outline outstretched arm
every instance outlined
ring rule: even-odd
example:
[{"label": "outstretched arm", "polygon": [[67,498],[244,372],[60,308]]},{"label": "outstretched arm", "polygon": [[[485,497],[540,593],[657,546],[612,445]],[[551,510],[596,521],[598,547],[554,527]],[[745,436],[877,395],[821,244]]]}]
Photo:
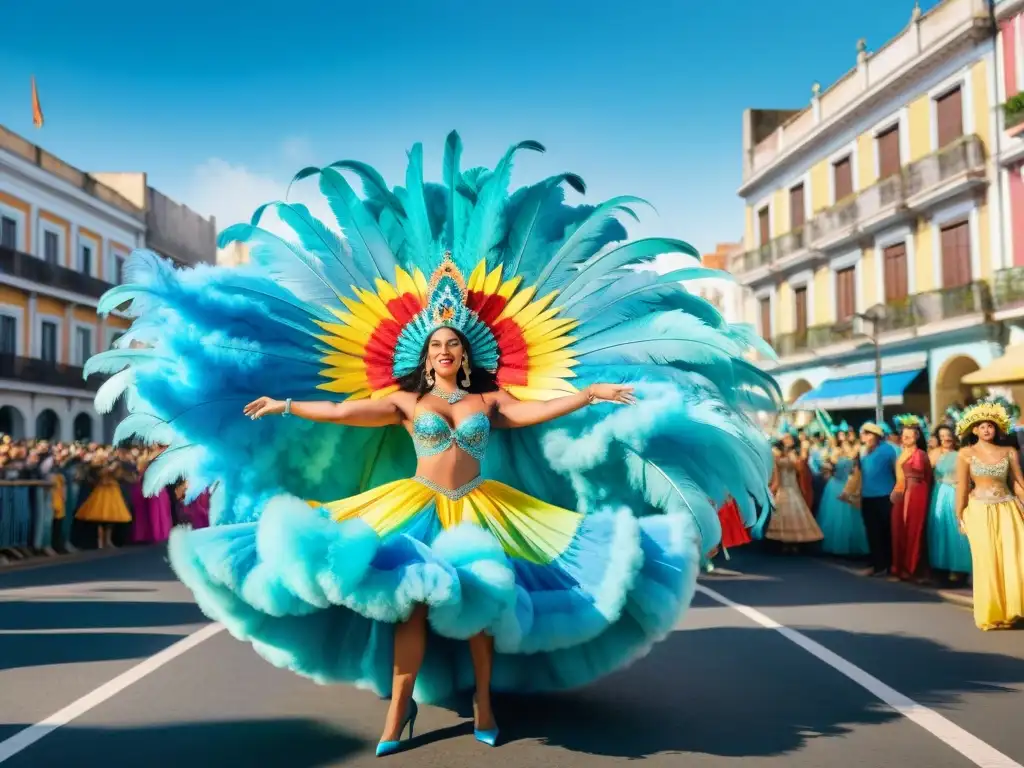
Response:
[{"label": "outstretched arm", "polygon": [[594,402],[603,401],[631,404],[635,402],[632,387],[622,385],[594,384],[577,393],[547,401],[520,401],[502,390],[494,394],[492,401],[496,406],[496,416],[494,426],[501,428],[519,428],[541,424],[574,412]]},{"label": "outstretched arm", "polygon": [[[378,427],[401,424],[402,418],[402,411],[394,397],[390,396],[379,400],[363,400],[338,403],[322,401],[291,402],[288,411],[288,415],[316,422],[362,427]],[[274,400],[265,396],[248,404],[244,409],[244,414],[255,420],[268,415],[280,415],[285,413],[286,402]]]}]

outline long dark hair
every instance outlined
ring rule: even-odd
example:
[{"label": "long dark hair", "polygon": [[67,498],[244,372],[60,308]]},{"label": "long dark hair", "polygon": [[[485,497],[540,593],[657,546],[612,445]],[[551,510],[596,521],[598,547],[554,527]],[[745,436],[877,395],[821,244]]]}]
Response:
[{"label": "long dark hair", "polygon": [[924,436],[923,431],[919,426],[903,426],[901,432],[908,429],[916,432],[916,438],[915,443],[917,448],[927,453],[928,449],[927,441]]},{"label": "long dark hair", "polygon": [[[463,349],[463,354],[469,362],[470,370],[470,385],[463,388],[470,393],[477,394],[498,391],[497,377],[493,372],[474,366],[471,347],[467,338],[458,329],[448,327],[459,339]],[[397,383],[401,390],[407,392],[415,392],[419,398],[426,394],[432,387],[427,383],[426,366],[430,342],[440,328],[430,334],[426,340],[421,350],[417,367],[410,373],[398,378]],[[459,376],[460,387],[462,387],[461,381],[463,375],[461,370]]]},{"label": "long dark hair", "polygon": [[956,434],[955,429],[951,426],[947,424],[942,424],[934,429],[934,434],[938,441],[940,447],[942,447],[942,437],[941,433],[944,431],[948,431],[952,439],[954,451],[960,446]]}]

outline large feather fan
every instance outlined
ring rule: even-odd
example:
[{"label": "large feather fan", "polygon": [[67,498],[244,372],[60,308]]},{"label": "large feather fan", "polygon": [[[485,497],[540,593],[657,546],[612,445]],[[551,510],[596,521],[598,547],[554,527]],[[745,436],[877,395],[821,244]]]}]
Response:
[{"label": "large feather fan", "polygon": [[[203,266],[181,272],[151,252],[135,252],[125,270],[126,284],[113,289],[100,303],[104,313],[129,302],[134,324],[115,349],[89,359],[87,373],[114,374],[96,400],[105,409],[127,391],[129,413],[115,437],[169,445],[147,474],[147,493],[179,478],[187,478],[191,497],[216,484],[214,523],[223,524],[256,519],[267,499],[283,491],[311,501],[337,499],[413,473],[416,462],[408,436],[399,427],[373,430],[314,424],[291,418],[251,421],[242,415],[243,405],[261,395],[299,400],[342,399],[356,394],[324,387],[332,351],[322,341],[323,326],[383,283],[395,284],[399,274],[431,273],[445,249],[468,276],[479,262],[543,296],[554,293],[553,306],[576,324],[569,343],[573,368],[558,373],[578,387],[594,382],[626,382],[636,386],[640,402],[635,407],[596,406],[543,426],[495,434],[483,469],[484,474],[561,505],[585,511],[621,501],[639,514],[686,514],[695,517],[707,552],[719,543],[718,507],[732,495],[748,525],[770,504],[766,491],[772,457],[766,440],[747,412],[775,409],[780,396],[774,380],[746,359],[758,342],[749,327],[729,325],[711,305],[686,290],[684,281],[707,276],[688,243],[660,237],[628,241],[621,220],[635,219],[639,198],[618,197],[596,206],[567,205],[566,190],[584,193],[583,179],[568,172],[508,193],[514,154],[544,149],[529,140],[513,146],[493,169],[460,170],[462,143],[455,132],[446,139],[442,185],[423,182],[421,146],[412,149],[404,187],[389,188],[377,171],[355,160],[300,171],[295,181],[316,179],[336,220],[328,227],[302,205],[278,202],[261,207],[249,222],[228,227],[219,243],[246,242],[252,264],[235,270]],[[694,265],[661,277],[641,268],[663,252],[680,254]],[[269,208],[295,233],[283,239],[258,225]],[[362,181],[362,197],[351,187],[347,175]]]}]

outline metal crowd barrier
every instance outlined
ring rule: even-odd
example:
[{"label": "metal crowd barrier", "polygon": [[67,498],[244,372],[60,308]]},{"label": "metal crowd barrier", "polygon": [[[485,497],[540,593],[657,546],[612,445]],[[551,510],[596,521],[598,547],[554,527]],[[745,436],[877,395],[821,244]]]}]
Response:
[{"label": "metal crowd barrier", "polygon": [[54,522],[53,494],[57,486],[62,484],[47,480],[10,480],[0,482],[0,549],[29,549],[42,550],[52,547]]}]

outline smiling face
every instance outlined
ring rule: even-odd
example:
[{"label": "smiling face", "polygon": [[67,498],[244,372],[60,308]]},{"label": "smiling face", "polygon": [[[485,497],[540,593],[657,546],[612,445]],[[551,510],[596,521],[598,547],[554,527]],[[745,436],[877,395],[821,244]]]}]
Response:
[{"label": "smiling face", "polygon": [[462,365],[465,355],[465,351],[461,341],[458,336],[451,328],[441,328],[433,333],[428,343],[427,354],[427,367],[443,377],[448,377],[456,375]]},{"label": "smiling face", "polygon": [[904,428],[901,433],[901,443],[903,447],[908,448],[912,447],[916,444],[918,435],[917,430],[913,428]]},{"label": "smiling face", "polygon": [[954,436],[952,430],[945,428],[939,429],[939,439],[941,447],[946,450],[953,450],[955,446]]}]

